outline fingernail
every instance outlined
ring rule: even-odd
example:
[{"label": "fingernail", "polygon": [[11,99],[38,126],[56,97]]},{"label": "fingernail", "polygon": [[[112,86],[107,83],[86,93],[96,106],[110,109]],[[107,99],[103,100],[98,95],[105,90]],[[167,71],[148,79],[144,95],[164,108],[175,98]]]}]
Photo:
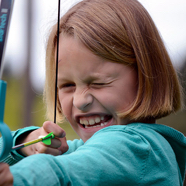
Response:
[{"label": "fingernail", "polygon": [[62,138],[66,136],[66,134],[67,133],[63,132],[61,138],[62,136]]}]

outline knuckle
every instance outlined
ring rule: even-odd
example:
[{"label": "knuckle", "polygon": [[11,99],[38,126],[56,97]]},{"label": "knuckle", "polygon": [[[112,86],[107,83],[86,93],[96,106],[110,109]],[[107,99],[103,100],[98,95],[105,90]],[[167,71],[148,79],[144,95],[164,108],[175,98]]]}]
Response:
[{"label": "knuckle", "polygon": [[47,123],[49,122],[44,122],[43,125],[43,129],[47,128],[49,124]]},{"label": "knuckle", "polygon": [[59,149],[62,153],[62,154],[68,151],[69,147],[67,144],[63,144]]},{"label": "knuckle", "polygon": [[67,144],[64,146],[64,150],[65,152],[68,151],[69,147]]},{"label": "knuckle", "polygon": [[48,147],[41,144],[39,146],[38,144],[37,151],[37,152],[41,153],[45,153],[46,152]]}]

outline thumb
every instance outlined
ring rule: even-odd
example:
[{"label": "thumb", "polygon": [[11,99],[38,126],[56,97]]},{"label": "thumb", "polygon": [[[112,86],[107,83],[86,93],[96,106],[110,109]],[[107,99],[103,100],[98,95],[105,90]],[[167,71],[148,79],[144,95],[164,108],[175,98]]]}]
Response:
[{"label": "thumb", "polygon": [[54,137],[63,138],[66,136],[66,133],[61,127],[54,123],[50,121],[47,121],[43,123],[43,128],[47,133],[54,132],[52,133],[56,136]]}]

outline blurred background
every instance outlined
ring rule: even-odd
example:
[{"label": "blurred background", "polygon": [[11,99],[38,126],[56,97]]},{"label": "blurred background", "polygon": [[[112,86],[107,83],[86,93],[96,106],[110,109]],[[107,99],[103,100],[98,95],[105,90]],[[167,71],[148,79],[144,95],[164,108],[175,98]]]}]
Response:
[{"label": "blurred background", "polygon": [[[46,43],[51,26],[57,22],[57,14],[58,0],[15,0],[13,9],[4,62],[3,80],[7,81],[7,91],[4,122],[13,130],[32,125],[41,126],[45,120],[45,109],[42,98],[42,94],[45,77],[45,51]],[[185,93],[186,91],[186,0],[138,0],[144,5],[151,15],[155,22],[164,41],[168,51],[172,59],[174,67],[175,67],[178,73]],[[186,134],[186,111],[185,109],[160,120],[158,122],[172,127]],[[79,0],[62,0],[61,9],[61,15],[64,13]],[[68,123],[60,124],[66,131],[67,135],[67,139],[73,139],[78,137]],[[186,96],[184,96],[184,102],[186,105]]]}]

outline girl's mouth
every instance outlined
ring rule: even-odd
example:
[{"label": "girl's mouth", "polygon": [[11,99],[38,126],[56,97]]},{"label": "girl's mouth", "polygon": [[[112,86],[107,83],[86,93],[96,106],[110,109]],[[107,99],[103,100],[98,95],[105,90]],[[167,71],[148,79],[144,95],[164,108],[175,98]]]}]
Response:
[{"label": "girl's mouth", "polygon": [[97,115],[93,115],[95,116],[81,117],[78,119],[78,123],[82,125],[83,127],[87,129],[88,128],[103,127],[107,125],[112,118],[112,116],[110,115],[101,115],[103,116]]}]

